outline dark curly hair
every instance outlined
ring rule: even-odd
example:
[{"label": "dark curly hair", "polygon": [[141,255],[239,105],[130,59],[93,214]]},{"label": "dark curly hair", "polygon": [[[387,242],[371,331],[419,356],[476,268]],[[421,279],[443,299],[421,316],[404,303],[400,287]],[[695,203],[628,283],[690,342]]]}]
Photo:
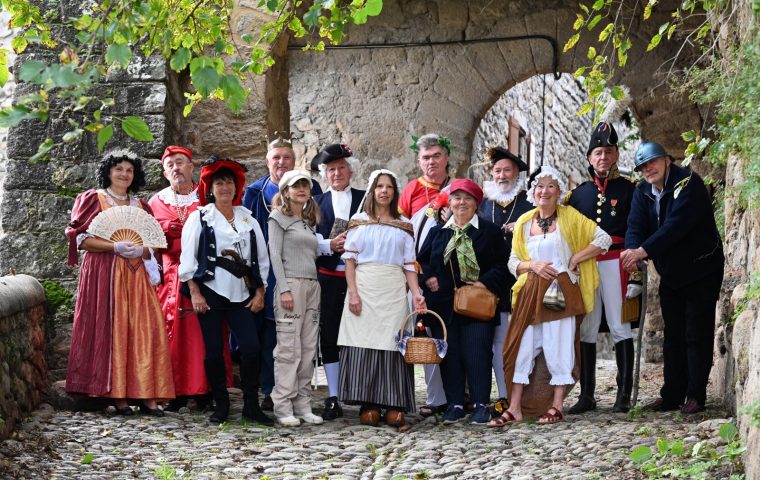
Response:
[{"label": "dark curly hair", "polygon": [[126,161],[132,164],[134,169],[134,175],[132,183],[128,188],[128,191],[133,194],[138,192],[140,188],[144,187],[146,184],[145,176],[141,160],[135,154],[125,150],[120,149],[110,151],[104,154],[103,159],[99,162],[97,170],[97,180],[99,188],[107,188],[111,185],[110,174],[112,168],[121,162]]}]

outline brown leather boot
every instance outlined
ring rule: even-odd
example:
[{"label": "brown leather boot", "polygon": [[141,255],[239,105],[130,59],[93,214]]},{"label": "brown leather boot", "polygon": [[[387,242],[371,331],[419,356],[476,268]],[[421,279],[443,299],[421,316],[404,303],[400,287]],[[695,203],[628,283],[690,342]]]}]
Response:
[{"label": "brown leather boot", "polygon": [[375,407],[369,406],[362,406],[360,413],[360,422],[362,425],[366,425],[375,427],[379,424],[381,417],[379,409]]}]

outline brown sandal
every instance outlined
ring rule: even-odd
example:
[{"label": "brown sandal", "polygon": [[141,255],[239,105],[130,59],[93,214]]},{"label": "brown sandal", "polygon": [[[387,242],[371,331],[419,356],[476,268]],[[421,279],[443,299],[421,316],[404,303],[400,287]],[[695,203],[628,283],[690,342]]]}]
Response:
[{"label": "brown sandal", "polygon": [[563,419],[563,413],[555,407],[550,407],[545,414],[544,414],[538,419],[537,423],[542,425],[555,424],[561,422]]},{"label": "brown sandal", "polygon": [[503,414],[489,421],[486,425],[490,428],[500,428],[511,424],[520,423],[509,410],[505,410]]}]

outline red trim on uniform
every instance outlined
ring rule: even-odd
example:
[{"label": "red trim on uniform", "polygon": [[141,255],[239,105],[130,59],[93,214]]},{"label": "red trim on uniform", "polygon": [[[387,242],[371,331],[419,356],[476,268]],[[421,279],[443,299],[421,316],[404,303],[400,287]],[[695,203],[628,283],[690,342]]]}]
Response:
[{"label": "red trim on uniform", "polygon": [[321,274],[329,276],[340,277],[345,277],[345,271],[340,271],[332,270],[325,268],[322,267],[318,269],[318,273]]}]

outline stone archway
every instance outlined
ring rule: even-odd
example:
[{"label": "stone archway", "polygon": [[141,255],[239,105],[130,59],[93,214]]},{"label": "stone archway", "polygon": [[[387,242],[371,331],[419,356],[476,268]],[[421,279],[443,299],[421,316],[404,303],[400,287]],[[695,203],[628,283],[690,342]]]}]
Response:
[{"label": "stone archway", "polygon": [[[391,49],[373,48],[328,51],[320,54],[291,50],[289,54],[289,97],[292,131],[302,145],[301,155],[309,159],[324,144],[340,141],[349,144],[366,165],[364,173],[381,165],[395,170],[404,176],[413,177],[417,168],[408,147],[411,136],[433,131],[449,136],[458,149],[451,156],[455,166],[469,162],[472,139],[482,116],[503,93],[528,77],[552,71],[552,49],[544,39],[532,39],[496,43],[438,46],[413,46]],[[511,2],[482,0],[466,2],[443,0],[436,2],[392,0],[385,2],[383,14],[350,33],[347,44],[443,41],[509,36],[544,35],[555,38],[560,48],[571,34],[578,3],[567,1]],[[650,30],[660,24],[659,18],[652,18],[640,27],[625,75],[619,80],[629,86],[634,99],[632,109],[638,118],[643,136],[658,140],[673,153],[683,150],[680,131],[701,125],[698,109],[683,99],[672,98],[663,87],[654,88],[657,70],[672,53],[665,44],[653,52],[644,53]],[[573,72],[587,61],[583,55],[559,54],[557,70],[561,72]],[[581,44],[576,51],[585,52],[588,46]]]}]

